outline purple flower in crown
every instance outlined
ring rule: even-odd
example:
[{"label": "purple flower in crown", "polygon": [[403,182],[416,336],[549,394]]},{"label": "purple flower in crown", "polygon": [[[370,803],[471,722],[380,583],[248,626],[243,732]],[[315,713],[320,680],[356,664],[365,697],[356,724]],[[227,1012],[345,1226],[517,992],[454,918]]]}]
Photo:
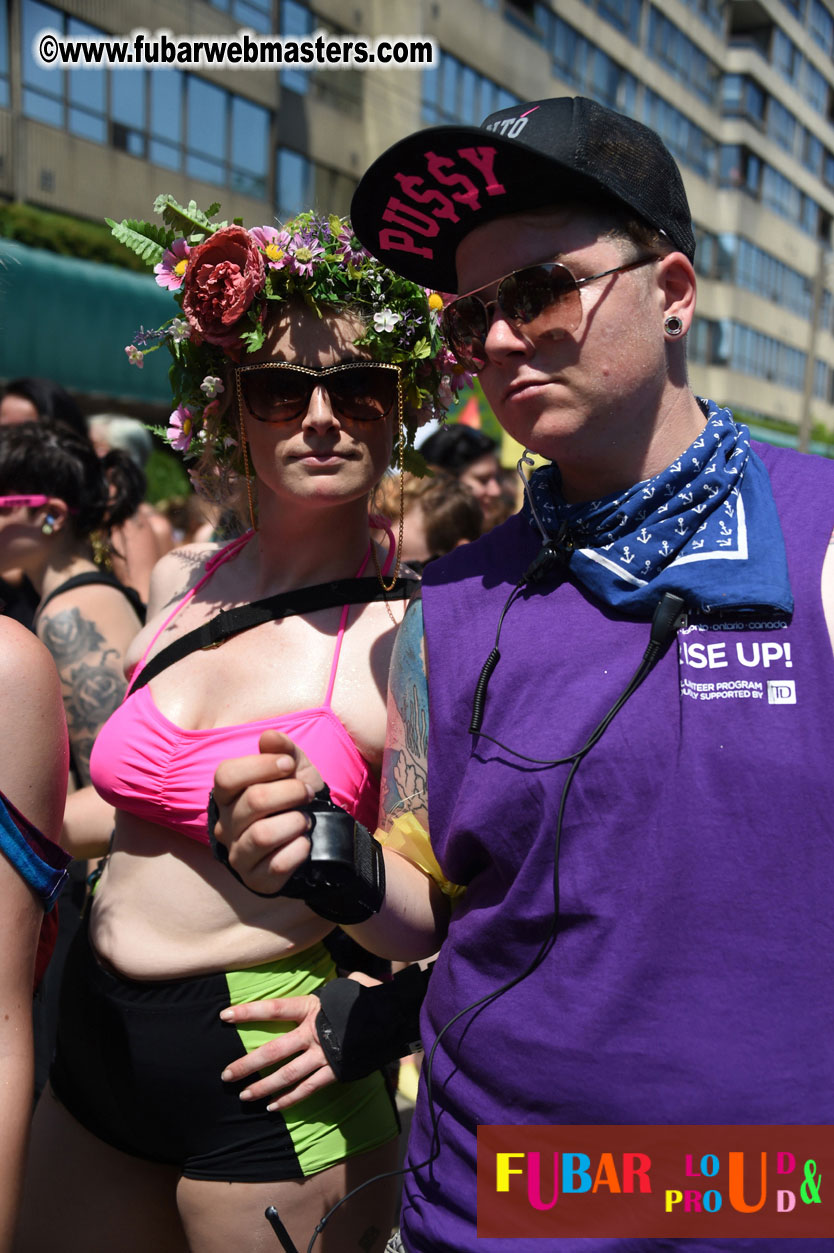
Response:
[{"label": "purple flower in crown", "polygon": [[185,405],[180,405],[171,413],[166,434],[169,442],[176,451],[188,451],[193,435],[193,418],[190,410]]},{"label": "purple flower in crown", "polygon": [[312,276],[315,264],[325,255],[323,247],[313,234],[305,232],[294,235],[290,241],[288,248],[290,255],[290,265],[293,273],[303,276]]},{"label": "purple flower in crown", "polygon": [[191,250],[184,237],[173,241],[169,249],[166,249],[161,262],[154,266],[155,280],[157,284],[169,290],[176,291],[181,287]]},{"label": "purple flower in crown", "polygon": [[356,267],[363,265],[369,256],[368,252],[360,245],[351,231],[343,227],[337,238],[337,250],[345,265],[352,265]]},{"label": "purple flower in crown", "polygon": [[265,255],[265,262],[268,269],[277,270],[285,268],[290,260],[287,250],[290,243],[290,234],[286,231],[279,231],[269,225],[250,229],[249,233],[260,245]]}]

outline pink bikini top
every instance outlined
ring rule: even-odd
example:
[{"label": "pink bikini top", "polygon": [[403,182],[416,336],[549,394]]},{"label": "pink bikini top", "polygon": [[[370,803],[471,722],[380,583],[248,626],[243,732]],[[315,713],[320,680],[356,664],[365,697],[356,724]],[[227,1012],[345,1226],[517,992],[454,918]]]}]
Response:
[{"label": "pink bikini top", "polygon": [[[326,694],[321,706],[244,724],[192,730],[184,729],[169,720],[156,706],[149,683],[134,692],[129,688],[124,701],[102,727],[95,742],[90,761],[91,781],[101,796],[118,809],[207,844],[207,800],[217,766],[225,759],[257,753],[260,732],[272,728],[285,732],[306,754],[329,785],[333,799],[372,831],[377,825],[379,786],[343,724],[332,710],[332,698],[349,607],[343,606]],[[152,639],[134,672],[134,683],[161,633],[222,563],[236,555],[251,536],[251,531],[225,548],[207,563],[204,576],[174,608]],[[369,550],[356,577],[363,573],[370,555]],[[387,570],[394,554],[390,551],[382,573]]]}]

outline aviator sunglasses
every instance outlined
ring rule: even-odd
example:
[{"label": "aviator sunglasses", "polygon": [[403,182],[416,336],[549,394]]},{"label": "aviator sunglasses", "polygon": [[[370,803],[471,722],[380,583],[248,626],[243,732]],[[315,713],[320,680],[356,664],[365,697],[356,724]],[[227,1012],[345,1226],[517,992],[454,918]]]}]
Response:
[{"label": "aviator sunglasses", "polygon": [[496,298],[485,302],[479,294],[494,286],[494,282],[449,302],[443,311],[442,320],[448,343],[461,365],[471,372],[479,372],[487,362],[485,343],[496,307],[507,320],[524,329],[525,334],[533,337],[546,334],[557,337],[574,332],[582,321],[581,287],[604,277],[637,268],[657,259],[653,254],[578,280],[562,262],[544,262],[517,270],[497,280]]},{"label": "aviator sunglasses", "polygon": [[325,388],[333,414],[341,421],[371,422],[386,418],[399,400],[400,368],[396,363],[352,361],[321,368],[310,367],[288,362],[272,362],[234,367],[239,400],[255,418],[263,422],[279,424],[296,421],[306,414],[314,390],[320,386]]}]

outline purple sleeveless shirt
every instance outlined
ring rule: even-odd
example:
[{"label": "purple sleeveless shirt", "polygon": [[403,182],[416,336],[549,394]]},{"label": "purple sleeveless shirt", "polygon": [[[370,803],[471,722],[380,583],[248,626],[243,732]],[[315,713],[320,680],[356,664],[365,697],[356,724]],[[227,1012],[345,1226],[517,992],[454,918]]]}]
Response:
[{"label": "purple sleeveless shirt", "polygon": [[[648,1124],[834,1123],[834,943],[834,788],[829,727],[834,705],[834,655],[821,604],[820,571],[834,524],[834,464],[757,444],[770,475],[783,527],[796,609],[790,626],[775,629],[754,621],[743,629],[684,629],[579,768],[567,800],[559,863],[561,919],[557,944],[534,974],[476,1014],[468,1014],[445,1034],[435,1055],[432,1077],[442,1152],[432,1167],[405,1177],[402,1226],[408,1253],[458,1253],[495,1248],[515,1253],[627,1251],[679,1247],[664,1240],[476,1240],[475,1130],[478,1123]],[[456,909],[423,1006],[422,1035],[427,1054],[439,1030],[456,1012],[524,970],[537,951],[552,919],[555,817],[567,769],[531,766],[468,734],[473,692],[507,595],[540,547],[539,535],[518,515],[493,533],[426,568],[423,593],[430,691],[429,797],[432,844],[446,876],[469,889]],[[490,681],[482,730],[530,757],[557,758],[577,750],[626,685],[648,644],[649,627],[603,610],[569,581],[513,605],[504,623],[500,661]],[[410,1165],[429,1157],[432,1128],[422,1083],[408,1148]],[[791,1244],[804,1253],[831,1247],[831,1241],[758,1241],[757,1250]],[[754,1241],[687,1241],[687,1250],[753,1248]]]}]

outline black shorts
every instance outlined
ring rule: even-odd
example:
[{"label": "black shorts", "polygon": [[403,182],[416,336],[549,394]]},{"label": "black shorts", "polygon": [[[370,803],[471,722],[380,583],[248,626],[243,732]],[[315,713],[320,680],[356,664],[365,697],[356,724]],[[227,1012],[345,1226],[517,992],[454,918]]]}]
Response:
[{"label": "black shorts", "polygon": [[376,1148],[398,1134],[397,1117],[381,1073],[349,1084],[333,1084],[284,1112],[267,1113],[265,1100],[241,1102],[238,1095],[248,1081],[224,1084],[219,1077],[228,1064],[265,1041],[294,1027],[291,1023],[226,1024],[217,1016],[229,1005],[268,997],[305,995],[334,976],[333,963],[322,943],[287,958],[240,971],[157,981],[127,979],[104,968],[96,959],[84,924],[69,953],[62,986],[56,1057],[51,1076],[54,1092],[72,1115],[98,1138],[129,1154],[175,1166],[186,1178],[246,1182],[268,1182],[302,1178],[352,1156]]}]

